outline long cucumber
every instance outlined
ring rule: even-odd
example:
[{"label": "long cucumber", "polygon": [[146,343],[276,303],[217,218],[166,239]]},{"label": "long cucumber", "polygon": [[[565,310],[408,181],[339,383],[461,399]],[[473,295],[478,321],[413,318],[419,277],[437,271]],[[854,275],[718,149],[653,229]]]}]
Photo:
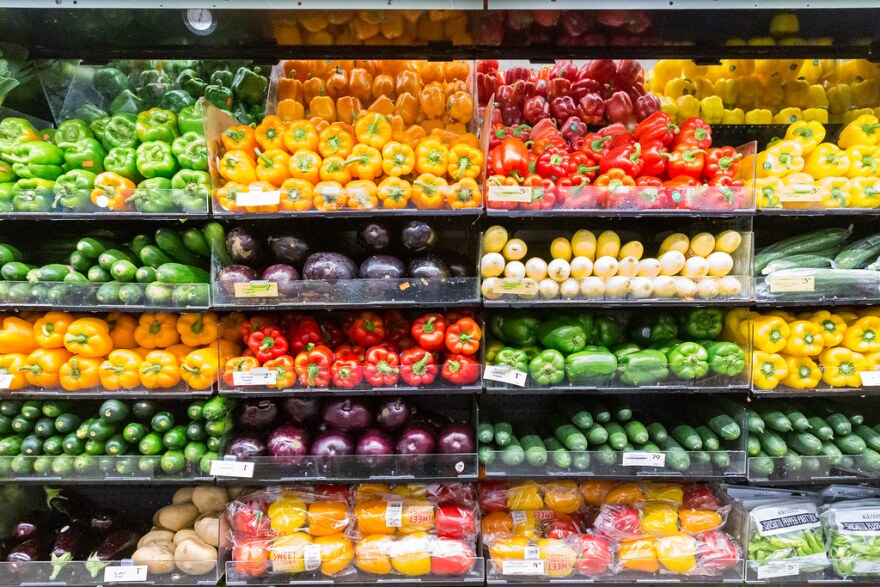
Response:
[{"label": "long cucumber", "polygon": [[796,254],[808,253],[839,245],[848,239],[852,232],[852,226],[846,229],[836,228],[821,229],[779,241],[766,247],[755,256],[754,263],[755,272],[760,273],[770,262]]}]

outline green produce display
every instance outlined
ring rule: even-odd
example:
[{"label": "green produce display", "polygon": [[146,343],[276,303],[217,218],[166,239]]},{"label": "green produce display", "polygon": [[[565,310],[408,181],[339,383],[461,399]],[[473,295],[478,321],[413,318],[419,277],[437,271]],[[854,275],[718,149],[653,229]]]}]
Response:
[{"label": "green produce display", "polygon": [[760,579],[768,579],[773,577],[775,566],[779,566],[781,561],[794,565],[794,569],[785,571],[788,576],[818,572],[828,566],[828,559],[826,555],[823,532],[816,503],[808,499],[786,499],[773,498],[759,501],[750,508],[749,515],[750,526],[748,548],[749,569]]},{"label": "green produce display", "polygon": [[542,314],[524,312],[491,314],[488,320],[491,337],[487,348],[487,363],[529,373],[526,386],[614,387],[679,387],[683,385],[720,386],[745,385],[745,350],[735,343],[721,340],[724,311],[717,308],[695,308],[675,311],[652,310],[636,312],[630,315],[622,312],[604,313],[581,312]]},{"label": "green produce display", "polygon": [[0,400],[0,478],[53,477],[149,476],[156,474],[175,476],[209,472],[211,461],[216,459],[230,425],[210,426],[230,418],[234,399],[215,397],[207,401],[195,401],[188,406],[180,402],[106,400],[102,403],[64,400],[42,401]]},{"label": "green produce display", "polygon": [[827,539],[827,551],[833,571],[842,578],[876,576],[880,567],[880,540],[878,536],[877,521],[880,516],[880,499],[864,499],[837,503],[823,508],[820,517]]}]

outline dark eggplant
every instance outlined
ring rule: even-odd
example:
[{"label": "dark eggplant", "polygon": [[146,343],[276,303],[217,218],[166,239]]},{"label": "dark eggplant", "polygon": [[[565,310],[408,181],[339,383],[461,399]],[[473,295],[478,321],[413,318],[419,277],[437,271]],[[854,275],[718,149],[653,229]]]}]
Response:
[{"label": "dark eggplant", "polygon": [[449,417],[427,409],[421,408],[413,408],[411,412],[410,423],[418,423],[432,428],[435,434],[452,421]]},{"label": "dark eggplant", "polygon": [[287,236],[271,237],[268,238],[268,244],[272,256],[277,262],[297,266],[301,265],[311,252],[308,243],[304,240],[296,236],[286,235]]},{"label": "dark eggplant", "polygon": [[437,234],[433,228],[425,222],[420,220],[413,220],[406,224],[401,233],[401,241],[404,247],[412,252],[419,253],[430,249],[434,247],[438,240]]},{"label": "dark eggplant", "polygon": [[346,280],[355,279],[357,275],[357,267],[353,261],[348,257],[342,254],[333,252],[319,252],[313,254],[308,257],[303,268],[303,278],[309,280]]},{"label": "dark eggplant", "polygon": [[386,430],[395,430],[401,428],[408,422],[410,415],[410,407],[402,397],[388,399],[380,405],[376,415],[376,420],[377,424]]},{"label": "dark eggplant", "polygon": [[[10,563],[27,563],[39,561],[44,561],[48,559],[48,544],[42,538],[34,537],[21,542],[11,549],[4,560]],[[13,564],[11,570],[15,573],[28,567],[24,564],[20,566]]]},{"label": "dark eggplant", "polygon": [[378,252],[386,250],[390,244],[390,234],[387,228],[384,224],[376,222],[371,222],[361,227],[357,232],[357,243],[366,250],[372,252]]},{"label": "dark eggplant", "polygon": [[263,244],[241,227],[235,227],[227,235],[226,242],[227,250],[235,263],[255,266],[260,264],[263,254]]},{"label": "dark eggplant", "polygon": [[238,419],[238,423],[240,427],[253,430],[263,431],[275,424],[279,414],[278,406],[274,401],[267,399],[246,399],[241,408]]},{"label": "dark eggplant", "polygon": [[120,560],[124,558],[128,558],[135,550],[140,537],[139,533],[129,529],[119,528],[110,532],[98,545],[89,557],[90,560],[107,561]]},{"label": "dark eggplant", "polygon": [[304,429],[288,425],[284,425],[277,428],[268,438],[267,443],[269,454],[276,457],[292,457],[305,456],[309,455],[310,443],[310,439],[308,434]]},{"label": "dark eggplant", "polygon": [[472,277],[476,275],[476,271],[473,261],[468,259],[463,255],[456,251],[446,250],[441,251],[437,251],[437,255],[445,262],[451,276],[456,278],[465,277]]},{"label": "dark eggplant", "polygon": [[441,431],[437,441],[440,453],[445,454],[451,454],[472,453],[476,451],[472,427],[462,423],[449,423]]},{"label": "dark eggplant", "polygon": [[297,290],[296,284],[300,279],[300,275],[294,267],[284,264],[276,264],[268,267],[262,272],[261,279],[263,280],[276,283],[279,295],[284,296],[292,296],[296,294]]},{"label": "dark eggplant", "polygon": [[283,412],[290,421],[299,426],[307,426],[312,424],[319,419],[320,414],[321,402],[320,398],[314,397],[290,397],[285,399],[282,405]]},{"label": "dark eggplant", "polygon": [[354,453],[354,444],[351,438],[347,433],[337,430],[328,430],[316,436],[311,448],[312,455],[320,457],[331,456],[339,456],[350,455]]},{"label": "dark eggplant", "polygon": [[51,535],[53,523],[46,511],[34,511],[19,519],[13,528],[12,533],[13,538],[17,540],[26,540],[45,535]]},{"label": "dark eggplant", "polygon": [[261,440],[252,436],[238,436],[232,442],[229,447],[227,452],[236,456],[237,459],[242,460],[253,457],[262,456],[266,455],[266,447]]},{"label": "dark eggplant", "polygon": [[426,256],[413,259],[408,263],[407,272],[409,276],[414,278],[435,279],[446,279],[452,276],[449,268],[443,260],[434,255],[426,255]]},{"label": "dark eggplant", "polygon": [[258,279],[256,271],[245,265],[231,265],[224,268],[219,272],[217,281],[224,292],[230,295],[234,295],[235,283],[248,283]]},{"label": "dark eggplant", "polygon": [[435,453],[436,442],[433,430],[427,426],[411,423],[403,430],[398,438],[395,448],[398,454],[406,454],[423,455]]},{"label": "dark eggplant", "polygon": [[389,255],[372,255],[364,260],[361,264],[358,272],[358,276],[363,279],[402,279],[405,275],[406,267],[400,259]]},{"label": "dark eggplant", "polygon": [[329,427],[348,432],[360,432],[365,430],[373,424],[373,416],[369,405],[366,401],[354,398],[348,398],[339,400],[334,400],[325,404],[322,414],[322,419]]},{"label": "dark eggplant", "polygon": [[82,524],[76,523],[72,523],[61,528],[56,531],[54,544],[50,553],[50,560],[53,571],[49,579],[54,581],[68,562],[72,560],[80,560],[85,557],[88,547],[87,534],[87,530]]},{"label": "dark eggplant", "polygon": [[117,513],[111,510],[102,510],[90,516],[90,527],[93,533],[102,536],[109,532],[110,530],[115,528],[119,521]]},{"label": "dark eggplant", "polygon": [[93,503],[74,492],[54,488],[44,487],[44,492],[46,496],[46,502],[51,510],[69,519],[76,520],[87,520],[96,509],[96,507]]},{"label": "dark eggplant", "polygon": [[375,428],[371,428],[364,433],[359,439],[354,452],[359,455],[387,455],[394,454],[394,445],[392,439],[382,430]]}]

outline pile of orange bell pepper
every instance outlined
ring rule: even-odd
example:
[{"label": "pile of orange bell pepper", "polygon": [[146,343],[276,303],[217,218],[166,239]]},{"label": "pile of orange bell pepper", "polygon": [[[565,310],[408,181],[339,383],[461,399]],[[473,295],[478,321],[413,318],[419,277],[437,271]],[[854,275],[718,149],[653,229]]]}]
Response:
[{"label": "pile of orange bell pepper", "polygon": [[496,572],[506,575],[505,567],[514,567],[531,558],[543,562],[543,576],[553,578],[569,577],[576,574],[594,576],[630,571],[654,573],[658,571],[715,576],[741,561],[741,553],[732,538],[723,532],[728,505],[715,489],[706,485],[640,482],[552,480],[547,482],[521,481],[512,484],[506,481],[483,481],[479,487],[479,501],[482,512],[481,530]]},{"label": "pile of orange bell pepper", "polygon": [[463,575],[471,571],[475,563],[475,494],[471,485],[402,485],[394,487],[382,484],[363,484],[351,488],[340,486],[295,486],[263,489],[241,496],[227,507],[227,517],[232,531],[233,545],[232,560],[238,573],[247,576],[259,576],[269,571],[294,574],[318,570],[327,577],[361,574],[365,577],[396,574],[407,577]]},{"label": "pile of orange bell pepper", "polygon": [[132,314],[116,312],[105,315],[78,315],[65,312],[52,311],[44,314],[30,313],[4,318],[0,330],[0,386],[8,391],[34,387],[44,389],[62,388],[67,391],[148,389],[155,390],[174,389],[182,385],[195,390],[210,389],[216,380],[220,356],[237,355],[240,351],[238,345],[227,340],[218,341],[219,318],[213,312],[180,314],[156,313]]}]

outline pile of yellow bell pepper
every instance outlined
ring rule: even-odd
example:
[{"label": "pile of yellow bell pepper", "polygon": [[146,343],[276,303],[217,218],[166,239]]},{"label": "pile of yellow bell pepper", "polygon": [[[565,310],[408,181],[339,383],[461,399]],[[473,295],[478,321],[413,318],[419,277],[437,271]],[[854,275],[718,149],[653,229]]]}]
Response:
[{"label": "pile of yellow bell pepper", "polygon": [[818,389],[825,386],[835,388],[857,388],[862,386],[861,373],[880,369],[880,307],[809,311],[796,315],[783,310],[774,310],[757,313],[742,309],[732,310],[725,318],[725,329],[745,345],[750,339],[753,348],[750,364],[754,389],[770,390],[782,387],[801,390]]},{"label": "pile of yellow bell pepper", "polygon": [[198,390],[210,389],[216,380],[220,355],[234,355],[240,352],[238,345],[228,340],[218,341],[219,320],[213,312],[180,314],[148,313],[138,315],[116,312],[101,316],[97,315],[81,316],[64,312],[52,311],[44,314],[26,314],[5,317],[0,328],[0,387],[5,390],[18,390],[28,388],[53,389],[62,388],[68,391],[106,390],[111,391],[138,389],[164,390],[182,387]]},{"label": "pile of yellow bell pepper", "polygon": [[819,121],[798,121],[789,126],[783,139],[771,142],[756,158],[756,173],[757,207],[762,208],[800,208],[811,207],[834,208],[877,208],[880,204],[880,120],[872,114],[863,114],[844,127],[836,143],[824,142],[827,130]]},{"label": "pile of yellow bell pepper", "polygon": [[[721,61],[720,65],[699,65],[687,60],[658,60],[645,86],[660,98],[663,110],[680,122],[696,115],[713,124],[787,124],[798,120],[839,123],[846,123],[864,114],[880,114],[880,67],[866,60],[853,60],[741,59]],[[773,43],[773,38],[752,40],[750,44],[764,45]]]}]

